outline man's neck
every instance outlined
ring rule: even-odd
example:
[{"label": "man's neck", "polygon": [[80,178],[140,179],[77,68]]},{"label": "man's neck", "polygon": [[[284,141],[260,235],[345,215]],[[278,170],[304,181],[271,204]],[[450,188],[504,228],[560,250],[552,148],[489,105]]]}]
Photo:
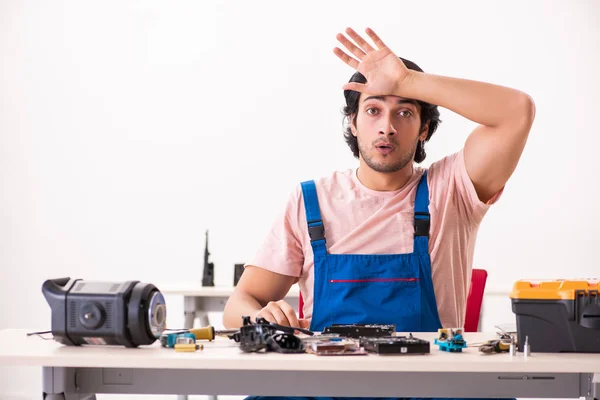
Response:
[{"label": "man's neck", "polygon": [[413,167],[412,162],[399,171],[391,173],[384,173],[375,171],[362,162],[357,171],[357,178],[364,186],[372,190],[381,191],[395,191],[400,189],[411,179],[413,172]]}]

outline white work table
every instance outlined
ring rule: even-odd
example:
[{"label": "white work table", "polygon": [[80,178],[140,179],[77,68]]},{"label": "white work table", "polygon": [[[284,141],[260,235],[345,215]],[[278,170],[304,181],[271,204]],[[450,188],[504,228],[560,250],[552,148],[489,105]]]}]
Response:
[{"label": "white work table", "polygon": [[[228,299],[232,294],[235,288],[232,286],[203,286],[197,282],[174,282],[169,283],[157,284],[158,289],[165,295],[179,295],[184,297],[184,312],[185,316],[184,325],[186,329],[193,328],[195,319],[199,317],[199,326],[205,326],[209,325],[208,316],[208,312],[222,312]],[[299,294],[299,290],[297,285],[293,285],[285,298],[286,300],[294,309],[298,310]]]},{"label": "white work table", "polygon": [[[67,399],[83,399],[95,393],[246,395],[412,397],[493,397],[598,398],[600,394],[600,354],[555,354],[535,353],[525,360],[522,354],[512,357],[507,354],[484,355],[475,347],[469,347],[461,353],[440,352],[432,342],[430,355],[360,356],[318,356],[310,354],[243,353],[235,342],[225,339],[204,343],[204,350],[193,353],[178,353],[155,344],[132,349],[119,346],[67,346],[35,336],[27,337],[26,330],[1,330],[0,335],[0,365],[29,366],[42,366],[44,392],[48,394],[46,400]],[[468,343],[474,344],[494,338],[494,334],[468,333],[464,336]],[[433,341],[435,333],[414,333],[416,337]]]}]

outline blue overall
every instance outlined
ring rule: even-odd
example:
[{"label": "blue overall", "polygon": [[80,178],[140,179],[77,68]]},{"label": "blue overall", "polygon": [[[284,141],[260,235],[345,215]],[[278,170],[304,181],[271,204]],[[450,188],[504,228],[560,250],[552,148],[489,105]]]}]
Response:
[{"label": "blue overall", "polygon": [[[414,224],[415,228],[413,253],[401,254],[368,255],[362,254],[327,254],[325,234],[314,181],[308,181],[301,184],[303,194],[309,233],[314,256],[314,298],[313,311],[310,330],[323,331],[325,327],[334,324],[396,324],[396,331],[409,332],[434,332],[441,327],[432,281],[431,264],[428,247],[430,217],[429,212],[429,192],[427,182],[427,173],[425,172],[418,185],[414,208]],[[245,400],[267,399],[271,400],[288,399],[304,400],[310,398],[296,397],[250,397]],[[321,397],[317,399],[333,399]],[[403,391],[399,388],[399,395]]]}]

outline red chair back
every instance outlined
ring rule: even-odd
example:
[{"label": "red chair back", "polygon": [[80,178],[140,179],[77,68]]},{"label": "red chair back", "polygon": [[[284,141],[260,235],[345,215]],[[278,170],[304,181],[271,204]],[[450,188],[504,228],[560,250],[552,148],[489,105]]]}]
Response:
[{"label": "red chair back", "polygon": [[299,308],[298,315],[300,319],[304,318],[303,311],[303,306],[304,304],[301,292],[299,292]]},{"label": "red chair back", "polygon": [[467,300],[464,327],[465,332],[478,332],[481,310],[486,282],[488,274],[486,270],[482,269],[472,269],[471,283]]}]

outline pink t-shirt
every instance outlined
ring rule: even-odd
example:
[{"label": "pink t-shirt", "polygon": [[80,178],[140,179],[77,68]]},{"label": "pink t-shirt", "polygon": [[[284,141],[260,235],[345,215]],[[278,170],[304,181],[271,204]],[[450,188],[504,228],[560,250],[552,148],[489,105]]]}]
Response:
[{"label": "pink t-shirt", "polygon": [[[465,168],[464,158],[462,150],[433,163],[429,168],[428,177],[431,221],[430,228],[429,249],[432,265],[432,277],[439,315],[443,327],[463,327],[477,232],[479,225],[491,204],[497,201],[502,191],[496,194],[487,204],[480,201]],[[396,191],[382,192],[369,189],[358,180],[355,169],[334,173],[330,176],[315,180],[320,209],[324,225],[328,254],[389,254],[412,253],[414,232],[413,222],[415,197],[418,183],[425,170],[415,165],[413,175],[404,187]],[[298,277],[299,287],[304,300],[303,316],[308,319],[312,316],[314,271],[313,253],[308,232],[302,191],[299,183],[297,188],[290,196],[284,211],[279,215],[254,259],[245,265],[252,265],[285,275]]]}]

